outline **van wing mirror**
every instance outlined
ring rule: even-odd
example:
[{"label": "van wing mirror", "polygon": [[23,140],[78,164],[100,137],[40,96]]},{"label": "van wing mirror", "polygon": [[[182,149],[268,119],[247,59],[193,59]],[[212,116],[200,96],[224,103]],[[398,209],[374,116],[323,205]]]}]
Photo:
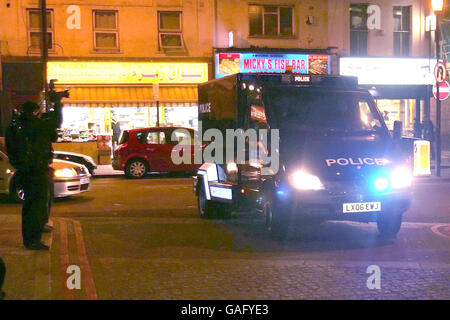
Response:
[{"label": "van wing mirror", "polygon": [[403,130],[403,126],[402,122],[397,120],[398,121],[394,121],[393,132],[393,138],[396,139],[401,139]]}]

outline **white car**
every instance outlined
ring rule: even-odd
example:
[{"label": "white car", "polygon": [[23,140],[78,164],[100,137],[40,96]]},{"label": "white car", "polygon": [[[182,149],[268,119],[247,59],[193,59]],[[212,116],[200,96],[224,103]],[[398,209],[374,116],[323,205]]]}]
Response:
[{"label": "white car", "polygon": [[[65,197],[89,191],[90,187],[90,180],[91,176],[87,168],[83,165],[71,162],[55,159],[51,165],[54,169],[54,197]],[[0,193],[8,194],[13,198],[20,201],[24,200],[24,194],[22,189],[17,186],[14,177],[14,169],[10,163],[6,154],[0,150]]]}]

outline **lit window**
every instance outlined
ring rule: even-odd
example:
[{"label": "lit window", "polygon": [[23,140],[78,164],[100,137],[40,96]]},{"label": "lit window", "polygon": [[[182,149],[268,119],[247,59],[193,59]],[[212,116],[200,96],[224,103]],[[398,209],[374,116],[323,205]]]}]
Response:
[{"label": "lit window", "polygon": [[158,24],[159,40],[159,44],[160,48],[184,48],[182,33],[182,13],[177,11],[162,11],[158,13]]},{"label": "lit window", "polygon": [[[38,9],[28,9],[28,43],[30,51],[39,51],[41,46],[41,11]],[[47,38],[48,50],[52,50],[54,41],[53,36],[54,36],[53,23],[53,10],[47,10]]]},{"label": "lit window", "polygon": [[94,31],[94,49],[119,49],[118,28],[118,12],[113,10],[94,10],[93,15],[94,23],[93,21]]},{"label": "lit window", "polygon": [[249,36],[293,36],[293,7],[276,6],[249,5]]},{"label": "lit window", "polygon": [[410,38],[411,20],[410,16],[411,12],[411,6],[393,6],[394,30],[393,38],[394,54],[396,56],[409,56],[410,52]]},{"label": "lit window", "polygon": [[350,54],[354,56],[363,56],[367,55],[367,38],[368,34],[367,23],[367,5],[363,4],[352,4],[350,7]]}]

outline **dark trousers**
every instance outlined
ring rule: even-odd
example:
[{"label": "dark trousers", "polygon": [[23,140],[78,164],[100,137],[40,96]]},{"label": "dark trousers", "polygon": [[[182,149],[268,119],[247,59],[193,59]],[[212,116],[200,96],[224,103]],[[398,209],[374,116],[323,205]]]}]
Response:
[{"label": "dark trousers", "polygon": [[25,199],[22,209],[22,232],[24,245],[27,246],[40,241],[43,227],[48,222],[53,192],[53,182],[52,180],[53,172],[52,168],[33,168],[21,173],[21,180],[24,191]]}]

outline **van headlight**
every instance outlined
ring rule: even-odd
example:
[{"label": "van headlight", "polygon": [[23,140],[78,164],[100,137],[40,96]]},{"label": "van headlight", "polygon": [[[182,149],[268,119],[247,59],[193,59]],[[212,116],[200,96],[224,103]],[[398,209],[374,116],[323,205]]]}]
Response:
[{"label": "van headlight", "polygon": [[227,163],[226,167],[227,173],[234,174],[232,173],[237,173],[238,169],[237,164],[234,162],[231,162]]},{"label": "van headlight", "polygon": [[56,178],[71,178],[76,176],[76,172],[74,169],[65,168],[61,169],[55,170],[54,175]]},{"label": "van headlight", "polygon": [[322,183],[318,177],[301,170],[298,170],[291,175],[290,180],[291,184],[297,189],[302,190],[322,190],[325,188],[324,187]]},{"label": "van headlight", "polygon": [[391,173],[390,178],[392,187],[395,188],[401,188],[410,187],[412,183],[412,174],[408,168],[406,167],[401,167],[394,169]]}]

